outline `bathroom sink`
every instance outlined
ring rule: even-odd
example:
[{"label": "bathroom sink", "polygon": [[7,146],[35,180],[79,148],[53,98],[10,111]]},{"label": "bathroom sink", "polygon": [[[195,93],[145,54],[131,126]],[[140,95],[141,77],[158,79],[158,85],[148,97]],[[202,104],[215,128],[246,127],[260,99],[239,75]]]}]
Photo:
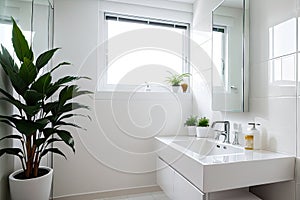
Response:
[{"label": "bathroom sink", "polygon": [[244,153],[244,149],[243,148],[238,146],[234,146],[230,144],[221,143],[211,139],[200,138],[196,138],[192,140],[185,140],[173,141],[173,144],[178,145],[183,148],[187,151],[190,151],[204,157],[206,156],[221,155],[226,155],[233,154]]},{"label": "bathroom sink", "polygon": [[261,150],[249,151],[244,150],[242,147],[220,142],[216,142],[212,139],[206,139],[184,136],[176,136],[171,137],[156,137],[156,152],[157,156],[176,171],[183,176],[204,193],[220,191],[265,184],[286,181],[294,180],[294,175],[295,157],[291,155],[282,154],[274,152]]}]

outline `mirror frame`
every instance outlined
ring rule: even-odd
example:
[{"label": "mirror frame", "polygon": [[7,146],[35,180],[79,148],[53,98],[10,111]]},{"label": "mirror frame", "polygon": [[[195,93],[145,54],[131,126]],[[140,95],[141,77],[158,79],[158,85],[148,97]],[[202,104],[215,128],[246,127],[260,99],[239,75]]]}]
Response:
[{"label": "mirror frame", "polygon": [[[249,110],[249,42],[250,26],[249,22],[250,18],[249,13],[249,1],[251,0],[240,0],[243,1],[243,16],[242,39],[243,37],[242,46],[242,52],[243,50],[242,57],[243,55],[242,61],[243,65],[241,70],[242,74],[242,95],[240,95],[242,98],[241,109],[237,110],[232,110],[226,107],[224,109],[220,110],[214,109],[213,103],[214,99],[214,80],[213,76],[214,72],[213,67],[214,67],[213,58],[214,57],[213,52],[213,41],[212,44],[212,60],[211,58],[212,66],[212,74],[211,72],[212,83],[211,88],[212,94],[211,99],[212,97],[212,109],[213,111],[234,112],[248,112]],[[222,0],[212,11],[211,24],[213,30],[213,24],[214,20],[213,19],[215,10],[221,6],[226,0]],[[212,42],[213,40],[213,31],[212,34]]]}]

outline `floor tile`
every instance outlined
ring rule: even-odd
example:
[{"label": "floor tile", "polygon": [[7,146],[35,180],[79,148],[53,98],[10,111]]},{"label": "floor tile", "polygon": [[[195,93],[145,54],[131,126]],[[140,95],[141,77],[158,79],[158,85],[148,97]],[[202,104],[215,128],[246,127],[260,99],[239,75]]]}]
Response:
[{"label": "floor tile", "polygon": [[150,193],[147,193],[137,194],[125,196],[119,196],[107,198],[95,199],[93,200],[171,200],[162,192],[154,192]]}]

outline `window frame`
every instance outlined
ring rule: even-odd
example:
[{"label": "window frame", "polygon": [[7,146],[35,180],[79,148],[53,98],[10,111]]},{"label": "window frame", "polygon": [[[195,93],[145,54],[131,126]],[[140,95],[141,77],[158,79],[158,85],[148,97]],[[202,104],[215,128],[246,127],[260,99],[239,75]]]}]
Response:
[{"label": "window frame", "polygon": [[222,64],[223,62],[222,71],[222,79],[224,86],[224,90],[227,91],[229,90],[228,85],[228,49],[228,26],[222,25],[215,25],[217,24],[213,25],[213,32],[217,32],[222,33]]},{"label": "window frame", "polygon": [[[108,42],[104,42],[108,40],[108,25],[106,17],[111,17],[109,16],[115,17],[122,18],[122,22],[128,19],[128,22],[132,21],[133,23],[136,22],[143,21],[146,25],[145,20],[150,25],[155,25],[165,27],[167,27],[163,25],[168,25],[168,27],[174,26],[174,28],[185,29],[185,33],[182,37],[182,48],[183,46],[182,53],[182,73],[190,73],[191,69],[190,68],[190,23],[184,22],[180,22],[169,20],[138,16],[111,12],[103,11],[105,12],[100,12],[100,27],[103,27],[101,32],[102,36],[100,39],[100,44],[102,44],[98,53],[98,62],[100,66],[98,68],[98,80],[100,75],[101,81],[97,82],[97,92],[108,91],[132,91],[137,89],[138,85],[116,84],[108,84],[107,82],[108,76],[107,72],[108,66]],[[158,85],[154,85],[150,87],[157,92],[164,92],[167,91],[159,88],[162,88]],[[190,84],[190,78],[187,79],[188,84]]]}]

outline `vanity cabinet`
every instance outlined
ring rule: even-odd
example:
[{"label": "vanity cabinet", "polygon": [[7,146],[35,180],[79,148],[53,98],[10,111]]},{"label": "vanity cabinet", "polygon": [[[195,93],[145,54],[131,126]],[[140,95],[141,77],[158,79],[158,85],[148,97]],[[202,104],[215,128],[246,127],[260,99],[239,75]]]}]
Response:
[{"label": "vanity cabinet", "polygon": [[193,185],[184,177],[164,162],[161,158],[157,158],[157,182],[158,184],[168,197],[173,200],[205,200],[205,194],[203,193],[197,188]]},{"label": "vanity cabinet", "polygon": [[221,143],[216,143],[207,139],[182,136],[178,137],[156,137],[157,171],[157,183],[172,200],[183,200],[187,199],[192,200],[230,200],[234,199],[241,200],[258,200],[259,198],[249,192],[249,187],[266,184],[288,181],[292,181],[294,177],[295,159],[293,155],[287,155],[269,151],[259,150],[248,152],[240,151],[240,148],[229,144]]}]

